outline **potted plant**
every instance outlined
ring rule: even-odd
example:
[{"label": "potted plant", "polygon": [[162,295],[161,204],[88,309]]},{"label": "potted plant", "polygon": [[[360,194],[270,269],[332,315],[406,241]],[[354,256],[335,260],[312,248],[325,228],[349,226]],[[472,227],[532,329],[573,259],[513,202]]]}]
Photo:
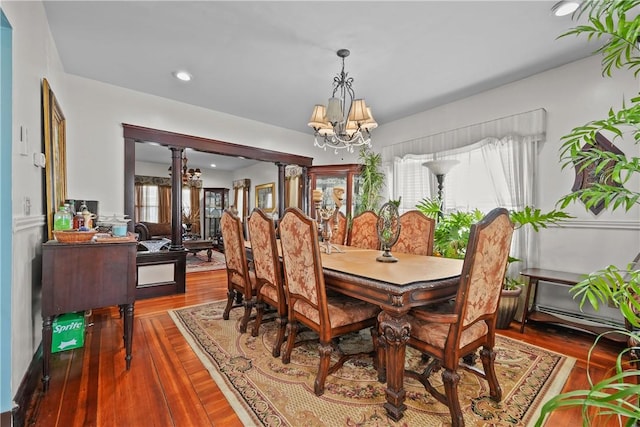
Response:
[{"label": "potted plant", "polygon": [[360,174],[361,190],[356,202],[354,216],[365,211],[370,210],[377,212],[383,199],[381,191],[385,184],[385,174],[381,171],[382,159],[381,154],[375,152],[365,146],[359,151],[359,158],[362,165]]},{"label": "potted plant", "polygon": [[[439,219],[440,203],[437,198],[433,199],[425,198],[419,202],[416,208],[428,216],[438,221],[434,233],[434,255],[452,258],[464,258],[469,237],[471,226],[483,218],[484,214],[477,209],[470,211],[456,211],[445,213]],[[503,283],[498,312],[497,329],[508,329],[518,309],[520,296],[524,283],[519,278],[506,275]],[[523,210],[510,212],[510,218],[517,229],[527,225],[531,226],[535,232],[549,225],[570,218],[564,211],[554,210],[544,213],[537,209],[526,206]],[[509,257],[507,269],[512,262],[520,262],[519,258]]]},{"label": "potted plant", "polygon": [[[628,190],[624,185],[640,174],[640,158],[636,156],[628,157],[600,149],[596,141],[596,134],[604,131],[620,139],[626,134],[637,145],[640,141],[640,97],[635,97],[624,103],[618,111],[611,108],[607,118],[592,121],[574,129],[562,139],[561,158],[564,167],[575,165],[578,171],[584,171],[594,167],[599,180],[594,184],[563,197],[560,201],[562,208],[575,201],[582,201],[587,209],[602,203],[605,208],[629,210],[640,205],[640,192]],[[585,35],[590,39],[603,40],[604,44],[596,51],[603,54],[603,76],[611,76],[612,69],[626,69],[634,71],[636,75],[640,72],[640,59],[638,43],[640,32],[640,18],[637,12],[640,0],[599,0],[583,2],[574,17],[588,16],[588,23],[574,28],[561,36]],[[637,366],[624,366],[623,356],[631,351],[628,347],[622,351],[617,359],[615,369],[610,376],[594,384],[589,376],[590,388],[563,393],[553,398],[544,405],[535,426],[541,426],[549,412],[565,407],[582,407],[584,426],[597,424],[619,416],[621,425],[637,425],[640,421],[640,405],[637,400],[640,393],[640,371]],[[571,290],[575,297],[581,299],[581,308],[587,301],[597,310],[600,304],[614,303],[633,330],[626,331],[630,342],[640,341],[640,302],[637,298],[640,293],[640,271],[637,264],[630,264],[625,267],[610,266],[590,274],[586,280],[575,285]],[[590,149],[582,150],[585,143]],[[600,335],[593,344],[597,346]]]}]

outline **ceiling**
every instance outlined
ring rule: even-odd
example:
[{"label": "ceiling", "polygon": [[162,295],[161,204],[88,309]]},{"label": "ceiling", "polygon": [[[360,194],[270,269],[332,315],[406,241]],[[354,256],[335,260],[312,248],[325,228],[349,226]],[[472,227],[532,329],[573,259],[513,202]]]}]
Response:
[{"label": "ceiling", "polygon": [[[412,1],[406,2],[254,1],[44,1],[46,14],[64,69],[68,73],[282,127],[312,134],[307,125],[314,103],[324,103],[331,94],[333,77],[340,71],[341,63],[335,52],[342,47],[352,52],[346,60],[345,69],[354,80],[355,97],[364,97],[378,123],[382,124],[499,86],[589,56],[597,46],[577,37],[556,38],[577,23],[569,17],[555,17],[549,12],[555,1],[515,1]],[[190,83],[179,82],[171,74],[183,68],[194,76]]]}]

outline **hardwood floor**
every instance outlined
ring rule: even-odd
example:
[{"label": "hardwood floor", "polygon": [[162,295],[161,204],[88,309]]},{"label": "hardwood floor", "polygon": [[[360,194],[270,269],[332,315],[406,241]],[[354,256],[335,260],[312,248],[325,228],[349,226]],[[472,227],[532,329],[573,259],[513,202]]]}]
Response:
[{"label": "hardwood floor", "polygon": [[[124,350],[122,344],[122,325],[117,308],[94,310],[92,317],[93,325],[87,328],[85,347],[52,355],[50,390],[44,395],[40,387],[27,411],[26,425],[42,427],[101,426],[236,426],[242,425],[217,386],[184,339],[166,310],[226,299],[226,270],[187,274],[187,294],[136,301],[132,362],[130,371],[125,371]],[[510,330],[499,332],[504,335],[575,357],[577,361],[563,391],[588,387],[586,372],[586,359],[593,337],[588,335],[553,327],[528,327],[525,335],[519,334],[519,324],[514,323]],[[608,343],[599,347],[592,356],[590,374],[597,380],[612,366],[619,351],[615,345]],[[578,410],[565,410],[554,413],[546,426],[578,426],[582,424],[582,416]]]}]

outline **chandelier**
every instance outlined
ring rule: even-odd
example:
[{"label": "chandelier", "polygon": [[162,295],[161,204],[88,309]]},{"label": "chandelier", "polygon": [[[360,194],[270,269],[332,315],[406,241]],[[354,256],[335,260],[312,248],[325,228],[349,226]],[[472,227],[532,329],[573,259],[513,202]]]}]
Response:
[{"label": "chandelier", "polygon": [[[201,181],[201,172],[200,168],[192,169],[187,166],[188,161],[185,151],[182,158],[182,184],[185,185],[194,186],[198,185]],[[171,175],[172,167],[170,166],[168,169],[170,177]]]},{"label": "chandelier", "polygon": [[322,105],[315,105],[308,125],[314,129],[315,135],[314,146],[325,149],[329,147],[334,149],[335,153],[345,148],[348,152],[354,153],[354,147],[365,145],[370,147],[370,130],[379,126],[373,118],[370,108],[366,106],[364,99],[354,99],[355,95],[352,85],[354,79],[348,76],[344,68],[344,60],[351,52],[347,49],[339,49],[336,55],[342,59],[342,71],[333,79],[333,93],[326,107]]}]

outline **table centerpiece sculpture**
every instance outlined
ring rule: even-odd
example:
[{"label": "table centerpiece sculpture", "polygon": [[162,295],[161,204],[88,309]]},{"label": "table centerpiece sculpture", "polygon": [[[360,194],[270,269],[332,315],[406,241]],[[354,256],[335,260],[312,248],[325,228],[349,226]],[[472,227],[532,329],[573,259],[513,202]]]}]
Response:
[{"label": "table centerpiece sculpture", "polygon": [[380,262],[396,262],[399,260],[391,254],[390,249],[398,240],[400,232],[400,223],[397,203],[391,201],[384,204],[380,209],[376,226],[377,232],[383,253],[375,259]]}]

